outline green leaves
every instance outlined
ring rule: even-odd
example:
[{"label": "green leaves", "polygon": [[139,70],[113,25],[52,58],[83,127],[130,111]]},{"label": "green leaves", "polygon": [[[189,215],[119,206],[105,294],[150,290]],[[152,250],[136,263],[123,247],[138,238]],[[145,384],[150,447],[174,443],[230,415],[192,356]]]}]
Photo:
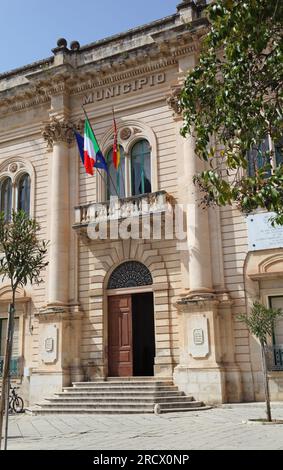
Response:
[{"label": "green leaves", "polygon": [[38,223],[34,220],[29,219],[28,215],[23,211],[13,212],[11,222],[6,222],[4,212],[0,213],[0,275],[3,279],[7,277],[10,279],[12,288],[19,286],[25,286],[28,282],[38,284],[42,281],[41,276],[41,271],[49,264],[45,260],[48,244],[44,241],[38,239],[37,235],[40,229]]},{"label": "green leaves", "polygon": [[[277,223],[280,222],[283,211],[282,184],[282,171],[274,170],[271,177],[267,166],[258,172],[251,178],[246,174],[248,152],[268,136],[275,144],[280,141],[283,131],[282,117],[283,51],[282,27],[283,21],[283,2],[271,2],[267,0],[253,0],[241,1],[217,0],[207,9],[211,26],[210,31],[204,41],[199,63],[186,79],[181,97],[181,106],[183,110],[184,121],[181,133],[185,137],[193,128],[196,139],[196,155],[205,161],[216,160],[211,148],[212,137],[216,136],[223,150],[220,164],[236,177],[229,180],[229,189],[224,183],[221,187],[220,180],[227,180],[227,175],[218,173],[217,178],[205,173],[197,176],[197,181],[204,193],[203,201],[222,205],[235,202],[242,211],[253,210],[260,207],[270,210],[275,210],[278,214]],[[268,153],[261,157],[267,161]]]},{"label": "green leaves", "polygon": [[253,305],[250,315],[239,315],[238,318],[241,321],[245,323],[250,333],[257,337],[262,345],[267,344],[268,338],[272,336],[274,330],[274,326],[275,322],[278,317],[283,316],[283,311],[280,309],[271,309],[267,308],[263,305],[256,301]]}]

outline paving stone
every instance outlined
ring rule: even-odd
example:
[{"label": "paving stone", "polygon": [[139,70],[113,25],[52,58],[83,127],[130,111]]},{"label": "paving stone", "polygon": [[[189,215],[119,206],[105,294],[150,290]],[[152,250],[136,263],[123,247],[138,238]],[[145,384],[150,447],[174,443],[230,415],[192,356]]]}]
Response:
[{"label": "paving stone", "polygon": [[[199,413],[173,413],[157,416],[149,414],[143,415],[101,415],[97,417],[73,415],[31,416],[23,415],[11,416],[9,420],[10,425],[9,429],[10,437],[8,443],[8,449],[65,449],[120,450],[125,449],[158,450],[239,449],[282,449],[283,425],[266,426],[261,424],[248,424],[244,422],[251,418],[265,417],[265,409],[263,404],[247,404],[242,406],[219,407]],[[273,410],[273,417],[283,419],[283,404],[277,404]]]}]

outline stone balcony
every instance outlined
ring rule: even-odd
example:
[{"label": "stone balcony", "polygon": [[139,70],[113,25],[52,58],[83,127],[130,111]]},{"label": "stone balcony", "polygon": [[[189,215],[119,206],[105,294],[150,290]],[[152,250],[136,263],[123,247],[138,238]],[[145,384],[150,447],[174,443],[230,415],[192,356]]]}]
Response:
[{"label": "stone balcony", "polygon": [[73,228],[80,234],[86,234],[89,226],[94,227],[104,223],[117,222],[127,219],[131,220],[135,220],[142,217],[160,214],[172,213],[174,202],[174,198],[165,191],[157,191],[159,192],[145,194],[137,196],[122,198],[114,197],[109,201],[101,203],[91,203],[75,207],[75,221]]}]

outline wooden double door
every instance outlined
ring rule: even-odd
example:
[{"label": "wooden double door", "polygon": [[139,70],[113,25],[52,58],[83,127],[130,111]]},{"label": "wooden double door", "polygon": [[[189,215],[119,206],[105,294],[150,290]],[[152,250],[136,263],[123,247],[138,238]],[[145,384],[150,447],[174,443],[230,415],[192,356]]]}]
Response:
[{"label": "wooden double door", "polygon": [[143,294],[131,294],[108,297],[108,376],[113,377],[154,376],[155,339],[154,330],[154,319],[153,296],[152,292]]}]

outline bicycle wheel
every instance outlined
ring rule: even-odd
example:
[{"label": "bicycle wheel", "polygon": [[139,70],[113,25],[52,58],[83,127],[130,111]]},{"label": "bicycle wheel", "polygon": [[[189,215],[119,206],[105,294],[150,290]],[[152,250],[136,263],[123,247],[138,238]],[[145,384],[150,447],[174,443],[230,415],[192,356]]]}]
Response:
[{"label": "bicycle wheel", "polygon": [[24,403],[21,397],[15,397],[12,404],[14,412],[17,413],[21,413],[23,411],[24,407]]}]

